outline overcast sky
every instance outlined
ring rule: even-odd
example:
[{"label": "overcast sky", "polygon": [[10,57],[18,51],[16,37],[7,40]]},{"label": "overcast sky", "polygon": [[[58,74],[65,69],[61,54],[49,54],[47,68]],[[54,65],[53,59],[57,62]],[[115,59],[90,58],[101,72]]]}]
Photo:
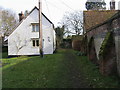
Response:
[{"label": "overcast sky", "polygon": [[[55,25],[56,27],[57,25],[57,23],[60,22],[61,19],[65,12],[69,11],[70,12],[77,10],[82,10],[80,11],[86,10],[85,8],[85,4],[86,0],[42,0],[42,11]],[[7,8],[13,10],[17,14],[22,11],[24,12],[26,10],[31,11],[36,5],[38,8],[38,0],[0,0],[0,6],[4,7],[2,8]],[[107,9],[109,8],[109,4],[108,6],[110,0],[105,0],[105,1],[107,4]],[[116,2],[116,9],[118,6],[118,5]],[[120,0],[117,0],[115,1],[117,2],[120,1]]]}]

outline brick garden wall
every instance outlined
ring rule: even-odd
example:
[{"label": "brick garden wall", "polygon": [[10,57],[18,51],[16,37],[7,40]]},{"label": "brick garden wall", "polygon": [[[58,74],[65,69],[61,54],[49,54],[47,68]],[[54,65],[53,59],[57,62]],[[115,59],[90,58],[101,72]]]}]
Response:
[{"label": "brick garden wall", "polygon": [[[109,52],[107,56],[106,54],[106,60],[101,60],[104,62],[100,63],[99,63],[101,67],[100,68],[101,71],[101,72],[105,72],[101,74],[107,75],[111,74],[115,67],[116,67],[118,72],[118,73],[120,77],[120,47],[119,49],[120,45],[120,12],[117,13],[117,14],[112,17],[108,20],[100,24],[95,26],[96,27],[93,27],[88,30],[87,29],[86,35],[87,33],[88,42],[89,42],[91,37],[94,37],[94,42],[95,52],[97,56],[97,58],[99,62],[101,61],[99,57],[99,52],[102,44],[107,33],[108,32],[113,31],[113,35],[114,39],[113,41],[115,44],[115,46],[111,48],[109,48],[108,52],[111,51],[110,53]],[[112,55],[113,54],[109,54],[113,52],[117,53],[116,54],[112,56]],[[111,55],[111,58],[115,58],[113,59],[108,58],[110,57],[110,56]],[[101,69],[101,68],[103,68],[105,69]],[[116,62],[116,66],[115,65]]]}]

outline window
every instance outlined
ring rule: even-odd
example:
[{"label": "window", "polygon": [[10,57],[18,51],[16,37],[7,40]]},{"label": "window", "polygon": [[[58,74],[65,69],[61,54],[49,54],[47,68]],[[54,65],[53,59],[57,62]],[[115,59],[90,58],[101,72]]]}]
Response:
[{"label": "window", "polygon": [[32,25],[32,31],[35,32],[35,25]]},{"label": "window", "polygon": [[39,45],[39,39],[32,39],[33,48],[34,47],[38,47]]},{"label": "window", "polygon": [[36,40],[36,46],[39,46],[39,40]]},{"label": "window", "polygon": [[37,24],[32,24],[32,32],[39,32],[39,25]]},{"label": "window", "polygon": [[35,40],[33,40],[33,45],[35,48]]},{"label": "window", "polygon": [[39,32],[39,25],[36,25],[36,32]]}]

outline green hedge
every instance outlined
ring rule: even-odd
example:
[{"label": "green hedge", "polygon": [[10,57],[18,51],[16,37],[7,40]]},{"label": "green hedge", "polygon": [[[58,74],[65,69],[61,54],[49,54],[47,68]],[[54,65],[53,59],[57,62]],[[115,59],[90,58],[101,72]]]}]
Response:
[{"label": "green hedge", "polygon": [[2,52],[8,52],[8,47],[7,46],[3,46],[2,48]]}]

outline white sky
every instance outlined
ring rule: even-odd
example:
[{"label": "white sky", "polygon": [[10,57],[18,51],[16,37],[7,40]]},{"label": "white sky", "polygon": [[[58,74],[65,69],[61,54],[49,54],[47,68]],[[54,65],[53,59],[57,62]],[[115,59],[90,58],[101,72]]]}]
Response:
[{"label": "white sky", "polygon": [[[57,23],[60,22],[60,21],[62,17],[66,11],[82,10],[86,10],[85,8],[85,4],[86,0],[42,0],[42,11],[55,25],[56,27],[57,25]],[[26,10],[31,11],[34,7],[35,6],[39,7],[38,6],[38,0],[0,0],[0,6],[4,7],[2,8],[7,8],[13,10],[15,13],[16,11],[16,14],[20,13],[22,11],[24,12]],[[105,1],[107,4],[107,10],[109,7],[109,1],[111,0],[105,0]],[[117,2],[120,1],[120,0],[116,0],[116,8],[118,8],[118,6]]]}]

